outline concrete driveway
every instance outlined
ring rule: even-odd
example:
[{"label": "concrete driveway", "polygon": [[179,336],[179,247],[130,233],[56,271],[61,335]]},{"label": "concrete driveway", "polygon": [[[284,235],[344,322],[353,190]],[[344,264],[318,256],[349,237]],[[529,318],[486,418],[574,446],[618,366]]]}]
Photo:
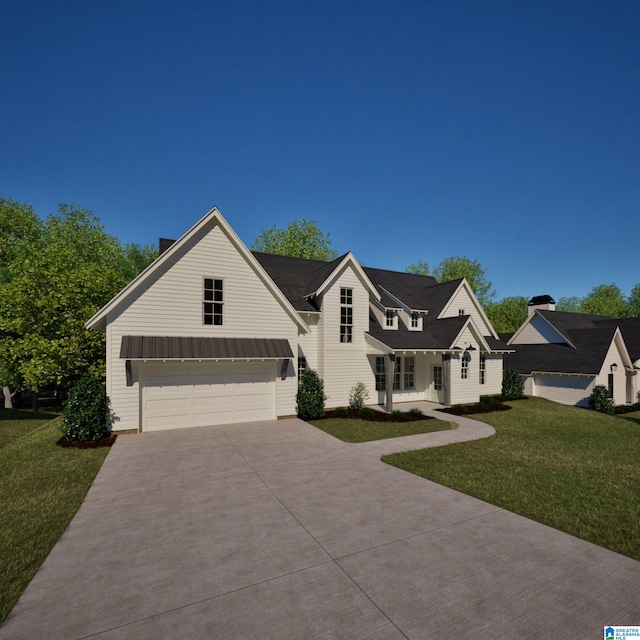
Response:
[{"label": "concrete driveway", "polygon": [[80,510],[0,631],[0,640],[149,639],[169,638],[245,640],[492,638],[601,638],[604,625],[640,625],[640,563],[381,463],[365,446],[344,444],[297,419],[119,437]]}]

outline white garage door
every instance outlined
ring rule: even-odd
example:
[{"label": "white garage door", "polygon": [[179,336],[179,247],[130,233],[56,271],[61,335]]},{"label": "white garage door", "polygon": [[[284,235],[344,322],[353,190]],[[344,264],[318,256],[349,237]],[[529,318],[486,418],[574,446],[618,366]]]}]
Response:
[{"label": "white garage door", "polygon": [[203,363],[149,362],[144,364],[141,377],[142,387],[142,424],[145,431],[256,421],[275,418],[275,365],[274,361],[252,362],[237,363]]},{"label": "white garage door", "polygon": [[561,403],[571,405],[579,405],[584,406],[588,404],[588,396],[591,394],[593,378],[583,377],[555,376],[536,375],[535,380],[536,395]]}]

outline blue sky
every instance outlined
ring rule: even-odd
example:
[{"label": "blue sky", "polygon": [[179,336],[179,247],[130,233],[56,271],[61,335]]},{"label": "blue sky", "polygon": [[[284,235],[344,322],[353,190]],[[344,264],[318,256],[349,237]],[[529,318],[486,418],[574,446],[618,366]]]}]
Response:
[{"label": "blue sky", "polygon": [[594,285],[615,283],[627,294],[640,279],[640,1],[636,0],[296,1],[62,1],[0,0],[0,195],[32,204],[43,218],[64,201],[91,209],[121,242],[156,243],[159,236],[178,237],[215,204],[249,247],[262,228],[306,218],[316,221],[340,253],[351,250],[365,265],[400,270],[420,260],[434,266],[447,256],[465,256],[480,261],[500,298],[515,295],[585,296]]}]

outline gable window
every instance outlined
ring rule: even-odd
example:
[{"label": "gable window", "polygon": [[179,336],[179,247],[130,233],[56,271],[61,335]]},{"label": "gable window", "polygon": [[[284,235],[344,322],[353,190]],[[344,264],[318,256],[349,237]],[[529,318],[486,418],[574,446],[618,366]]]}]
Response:
[{"label": "gable window", "polygon": [[460,316],[464,316],[465,314],[465,310],[463,309],[459,309],[458,311],[458,315]]},{"label": "gable window", "polygon": [[385,362],[385,358],[382,356],[376,356],[375,363],[375,385],[376,391],[386,391],[386,381]]},{"label": "gable window", "polygon": [[468,379],[469,365],[468,361],[467,360],[463,358],[461,362],[461,379],[465,379],[464,380]]},{"label": "gable window", "polygon": [[351,343],[353,340],[353,310],[352,306],[353,296],[353,290],[350,288],[340,288],[340,295],[341,308],[340,313],[340,343]]},{"label": "gable window", "polygon": [[479,384],[485,384],[486,376],[486,356],[480,354],[479,367]]},{"label": "gable window", "polygon": [[223,325],[223,279],[204,278],[203,295],[203,325]]}]

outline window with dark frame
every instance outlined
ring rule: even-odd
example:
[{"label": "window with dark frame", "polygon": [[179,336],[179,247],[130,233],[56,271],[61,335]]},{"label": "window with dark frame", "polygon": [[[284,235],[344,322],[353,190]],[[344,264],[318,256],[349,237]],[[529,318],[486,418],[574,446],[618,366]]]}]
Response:
[{"label": "window with dark frame", "polygon": [[443,367],[438,365],[433,367],[433,385],[435,391],[443,391]]},{"label": "window with dark frame", "polygon": [[393,386],[393,390],[401,390],[402,363],[403,358],[401,356],[397,356],[395,360],[394,373]]},{"label": "window with dark frame", "polygon": [[375,385],[376,391],[386,391],[386,381],[385,362],[385,358],[382,356],[377,356],[375,360]]},{"label": "window with dark frame", "polygon": [[223,297],[223,279],[204,278],[203,297],[203,325],[223,325],[223,308],[224,304]]},{"label": "window with dark frame", "polygon": [[463,358],[461,364],[461,379],[468,379],[469,364],[467,360]]},{"label": "window with dark frame", "polygon": [[305,357],[303,356],[299,356],[298,359],[298,382],[299,384],[302,377],[307,368],[307,362]]},{"label": "window with dark frame", "polygon": [[341,306],[340,317],[340,343],[352,343],[353,339],[353,307],[352,309],[353,291],[351,288],[340,288],[340,295]]},{"label": "window with dark frame", "polygon": [[486,356],[480,354],[479,367],[479,384],[484,385],[486,378]]},{"label": "window with dark frame", "polygon": [[411,315],[411,328],[415,328],[414,329],[419,327],[419,313],[417,312],[412,312]]},{"label": "window with dark frame", "polygon": [[395,312],[392,310],[386,310],[385,313],[385,326],[388,327],[392,327],[394,326],[394,322]]},{"label": "window with dark frame", "polygon": [[613,398],[614,396],[614,375],[615,374],[612,373],[608,374],[608,392],[610,397]]},{"label": "window with dark frame", "polygon": [[415,358],[412,356],[406,356],[404,359],[403,384],[404,390],[411,390],[415,389]]}]

